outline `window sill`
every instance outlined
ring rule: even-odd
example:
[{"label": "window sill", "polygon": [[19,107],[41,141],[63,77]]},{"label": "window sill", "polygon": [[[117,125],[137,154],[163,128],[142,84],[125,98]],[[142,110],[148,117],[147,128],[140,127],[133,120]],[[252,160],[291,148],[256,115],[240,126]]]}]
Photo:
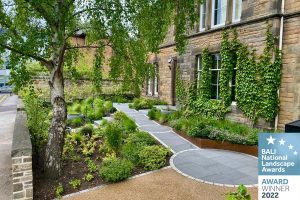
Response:
[{"label": "window sill", "polygon": [[225,23],[221,23],[223,24],[213,25],[211,25],[211,29],[219,28],[225,26]]}]

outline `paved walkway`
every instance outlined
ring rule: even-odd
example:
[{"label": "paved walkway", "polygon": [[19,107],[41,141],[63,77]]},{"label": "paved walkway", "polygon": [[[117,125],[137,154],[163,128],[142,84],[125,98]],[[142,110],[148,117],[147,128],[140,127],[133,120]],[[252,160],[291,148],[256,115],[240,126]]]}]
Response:
[{"label": "paved walkway", "polygon": [[143,110],[137,111],[128,107],[128,104],[113,104],[117,109],[124,112],[135,120],[140,130],[146,131],[154,137],[165,146],[170,148],[174,154],[171,159],[171,165],[175,170],[183,175],[201,182],[229,186],[235,186],[242,184],[249,186],[255,186],[258,182],[257,168],[258,164],[257,158],[248,155],[230,151],[209,149],[201,149],[191,143],[175,133],[170,127],[161,125],[151,120],[150,121],[146,115],[148,110]]},{"label": "paved walkway", "polygon": [[12,185],[11,164],[11,150],[12,140],[14,125],[16,114],[17,96],[10,96],[1,103],[0,104],[0,199],[7,200],[12,198]]}]

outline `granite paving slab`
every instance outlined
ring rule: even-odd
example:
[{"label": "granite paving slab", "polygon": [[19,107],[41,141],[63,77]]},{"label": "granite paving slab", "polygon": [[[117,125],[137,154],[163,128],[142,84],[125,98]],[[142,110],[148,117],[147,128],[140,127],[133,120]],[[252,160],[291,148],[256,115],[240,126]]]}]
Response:
[{"label": "granite paving slab", "polygon": [[[146,116],[148,111],[149,110],[143,110],[137,111],[129,108],[127,104],[113,104],[117,109],[124,112],[133,119],[135,120],[140,130],[146,131],[158,140],[162,144],[167,147],[169,147],[174,154],[170,161],[172,167],[178,172],[183,175],[196,180],[212,184],[216,184],[230,186],[236,186],[240,184],[243,184],[249,187],[258,185],[258,168],[257,170],[258,163],[257,158],[249,155],[224,150],[206,149],[201,149],[174,132],[171,127],[161,125],[156,122],[151,120]],[[165,108],[168,106],[157,106],[160,108]]]}]

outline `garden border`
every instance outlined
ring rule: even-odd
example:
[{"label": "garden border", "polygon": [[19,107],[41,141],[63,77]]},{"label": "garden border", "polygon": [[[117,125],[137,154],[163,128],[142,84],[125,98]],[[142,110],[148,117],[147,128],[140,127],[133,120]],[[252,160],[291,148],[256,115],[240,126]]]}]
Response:
[{"label": "garden border", "polygon": [[[119,183],[104,184],[102,185],[87,189],[73,193],[66,195],[62,196],[62,199],[67,198],[84,193],[92,191],[106,187],[110,185],[122,183],[123,182],[119,182]],[[146,175],[147,175],[161,171],[168,169],[172,168],[170,167],[172,166],[168,166],[164,167],[160,169],[147,172],[130,177],[124,181],[135,179]],[[56,198],[54,199],[52,200],[60,200]]]}]

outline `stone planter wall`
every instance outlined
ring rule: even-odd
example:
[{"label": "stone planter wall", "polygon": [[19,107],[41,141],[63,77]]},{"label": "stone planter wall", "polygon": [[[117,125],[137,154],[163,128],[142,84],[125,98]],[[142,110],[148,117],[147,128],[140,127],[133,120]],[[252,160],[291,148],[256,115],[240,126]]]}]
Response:
[{"label": "stone planter wall", "polygon": [[32,162],[32,147],[28,129],[26,125],[27,120],[25,112],[20,110],[18,105],[18,112],[16,118],[14,131],[13,136],[12,153],[11,151],[12,163],[13,189],[13,199],[24,199],[28,200],[33,199],[33,185]]}]

